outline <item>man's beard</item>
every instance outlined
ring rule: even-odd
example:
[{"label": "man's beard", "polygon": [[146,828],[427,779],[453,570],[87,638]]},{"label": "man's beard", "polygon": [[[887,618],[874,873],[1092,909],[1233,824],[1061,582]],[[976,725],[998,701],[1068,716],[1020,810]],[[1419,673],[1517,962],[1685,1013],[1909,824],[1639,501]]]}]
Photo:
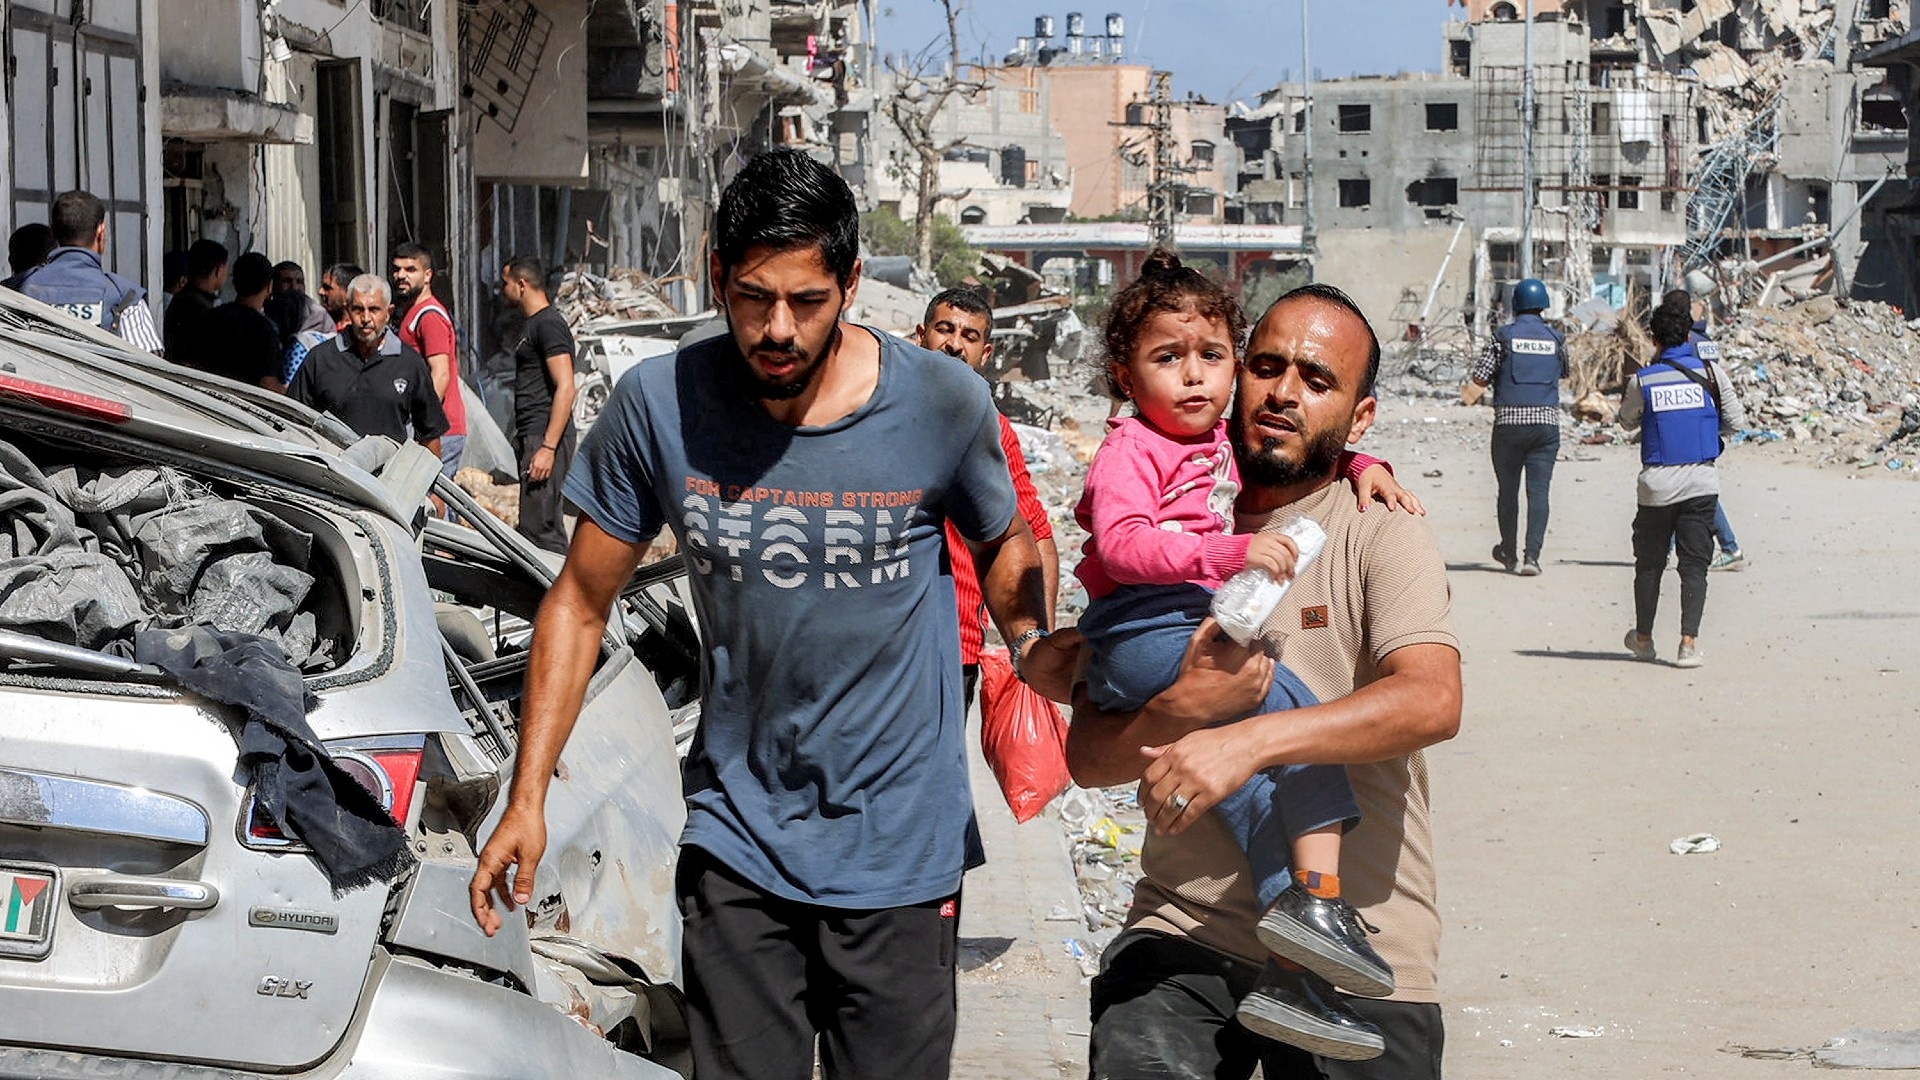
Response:
[{"label": "man's beard", "polygon": [[821,357],[831,352],[838,338],[839,330],[837,325],[820,356],[812,356],[796,346],[783,348],[764,341],[755,346],[751,353],[793,355],[801,364],[787,381],[772,380],[762,377],[736,345],[736,373],[756,399],[771,401],[785,401],[797,398],[805,393],[818,373]]},{"label": "man's beard", "polygon": [[1249,449],[1244,441],[1242,424],[1236,416],[1231,425],[1232,439],[1243,480],[1250,486],[1273,487],[1289,487],[1309,481],[1331,477],[1345,447],[1345,433],[1336,427],[1308,436],[1302,456],[1298,461],[1289,461],[1278,454],[1279,439],[1265,438],[1258,449]]}]

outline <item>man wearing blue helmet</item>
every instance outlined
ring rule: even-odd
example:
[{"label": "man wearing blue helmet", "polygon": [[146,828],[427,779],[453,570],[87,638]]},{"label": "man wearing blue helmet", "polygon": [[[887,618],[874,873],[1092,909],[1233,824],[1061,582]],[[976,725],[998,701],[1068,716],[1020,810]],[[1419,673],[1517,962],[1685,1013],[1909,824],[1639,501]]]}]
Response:
[{"label": "man wearing blue helmet", "polygon": [[[1565,339],[1540,316],[1550,303],[1545,284],[1536,278],[1521,280],[1513,291],[1514,320],[1496,331],[1471,374],[1472,385],[1462,397],[1472,404],[1490,384],[1494,389],[1494,423],[1490,452],[1498,486],[1496,514],[1500,540],[1491,553],[1495,561],[1525,577],[1541,574],[1539,558],[1549,515],[1549,490],[1560,441],[1559,383],[1566,375]],[[1524,550],[1516,548],[1520,487],[1524,475],[1528,508]]]}]

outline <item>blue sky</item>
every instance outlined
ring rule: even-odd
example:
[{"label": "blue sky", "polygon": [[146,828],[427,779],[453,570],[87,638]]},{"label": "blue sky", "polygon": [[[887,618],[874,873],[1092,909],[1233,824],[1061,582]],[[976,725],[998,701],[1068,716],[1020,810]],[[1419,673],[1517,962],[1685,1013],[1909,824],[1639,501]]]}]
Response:
[{"label": "blue sky", "polygon": [[[967,0],[960,24],[962,55],[971,60],[985,53],[996,60],[1010,50],[1017,36],[1031,34],[1035,15],[1053,14],[1058,34],[1064,35],[1067,10],[1085,13],[1088,32],[1098,32],[1108,11],[1125,15],[1129,50],[1137,60],[1173,71],[1176,95],[1193,89],[1215,101],[1255,98],[1260,90],[1301,73],[1300,0]],[[1320,78],[1438,69],[1442,52],[1440,24],[1463,13],[1443,0],[1311,0],[1313,65]],[[944,32],[938,0],[877,0],[879,47],[885,52],[917,52]]]}]

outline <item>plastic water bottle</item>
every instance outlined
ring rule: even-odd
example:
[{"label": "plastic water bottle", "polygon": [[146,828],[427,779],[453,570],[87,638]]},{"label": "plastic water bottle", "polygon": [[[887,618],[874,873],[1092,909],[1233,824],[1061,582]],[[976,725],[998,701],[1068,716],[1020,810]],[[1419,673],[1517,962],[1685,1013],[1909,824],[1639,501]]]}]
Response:
[{"label": "plastic water bottle", "polygon": [[1216,593],[1211,605],[1212,614],[1223,630],[1239,644],[1245,645],[1252,641],[1277,607],[1294,580],[1323,551],[1327,538],[1324,529],[1313,519],[1295,513],[1278,530],[1293,540],[1299,551],[1293,575],[1284,580],[1275,580],[1263,569],[1249,568],[1238,573],[1224,583]]}]

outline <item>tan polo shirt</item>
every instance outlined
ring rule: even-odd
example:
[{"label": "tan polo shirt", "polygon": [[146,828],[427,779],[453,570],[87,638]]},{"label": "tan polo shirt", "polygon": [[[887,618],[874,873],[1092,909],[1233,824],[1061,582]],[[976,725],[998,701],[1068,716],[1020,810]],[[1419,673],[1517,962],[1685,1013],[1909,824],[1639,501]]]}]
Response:
[{"label": "tan polo shirt", "polygon": [[[1317,519],[1328,532],[1328,546],[1288,592],[1263,633],[1280,657],[1323,701],[1339,698],[1377,679],[1379,660],[1403,646],[1433,642],[1459,648],[1450,622],[1450,589],[1443,560],[1425,519],[1377,506],[1360,514],[1350,485],[1337,482],[1269,515],[1241,516],[1239,531],[1268,531],[1296,511]],[[1395,1001],[1436,1002],[1440,931],[1424,755],[1417,753],[1348,769],[1362,814],[1361,824],[1343,838],[1341,869],[1343,895],[1381,932],[1369,940],[1396,973]],[[1183,936],[1257,965],[1268,956],[1252,931],[1260,914],[1245,855],[1219,817],[1209,814],[1178,837],[1148,834],[1128,925]]]}]

